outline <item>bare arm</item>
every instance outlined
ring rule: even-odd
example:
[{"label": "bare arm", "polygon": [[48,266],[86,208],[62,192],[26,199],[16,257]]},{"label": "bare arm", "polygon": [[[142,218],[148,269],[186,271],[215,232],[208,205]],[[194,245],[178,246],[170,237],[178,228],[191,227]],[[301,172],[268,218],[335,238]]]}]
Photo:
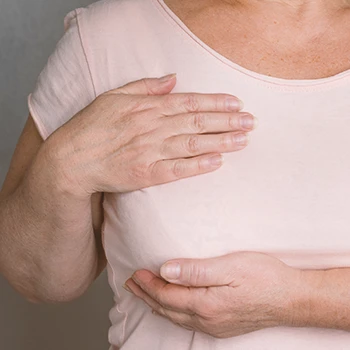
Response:
[{"label": "bare arm", "polygon": [[[241,104],[235,97],[223,94],[169,94],[175,84],[175,76],[171,75],[162,79],[142,79],[101,95],[57,130],[43,143],[30,118],[17,147],[9,173],[0,196],[0,270],[14,287],[30,300],[50,302],[68,301],[81,295],[104,267],[105,260],[101,246],[100,229],[102,220],[100,196],[95,193],[123,193],[214,171],[221,166],[221,153],[242,150],[247,144],[246,132],[254,128],[254,118],[246,112],[239,112]],[[241,122],[248,118],[249,126]]]},{"label": "bare arm", "polygon": [[331,328],[350,331],[350,268],[338,268],[340,269],[320,270],[307,270],[303,271],[303,275],[301,287],[296,292],[294,309],[290,311],[293,316],[292,325],[300,327],[310,327]]},{"label": "bare arm", "polygon": [[127,289],[146,303],[158,314],[188,329],[203,332],[218,338],[229,338],[266,328],[279,326],[290,327],[309,327],[326,328],[350,331],[350,268],[339,268],[324,270],[303,270],[291,267],[274,257],[265,254],[253,252],[238,252],[207,259],[176,259],[166,262],[160,269],[161,278],[146,270],[137,271],[125,284]]},{"label": "bare arm", "polygon": [[82,294],[86,289],[105,267],[105,257],[101,242],[102,207],[101,209],[102,194],[93,194],[90,201],[85,200],[80,202],[64,194],[59,187],[59,181],[56,170],[45,168],[45,157],[49,157],[50,142],[44,143],[35,126],[33,120],[29,117],[19,141],[6,179],[0,194],[0,220],[3,228],[0,235],[0,265],[1,271],[14,287],[29,299],[33,301],[60,301],[69,300]]}]

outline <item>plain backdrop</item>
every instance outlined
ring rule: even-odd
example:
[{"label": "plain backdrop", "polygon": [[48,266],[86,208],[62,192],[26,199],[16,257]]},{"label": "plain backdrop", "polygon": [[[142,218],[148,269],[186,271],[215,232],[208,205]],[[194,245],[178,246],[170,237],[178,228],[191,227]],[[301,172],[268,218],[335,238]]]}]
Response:
[{"label": "plain backdrop", "polygon": [[[28,114],[26,99],[34,87],[36,79],[63,33],[63,17],[72,9],[85,6],[94,1],[87,0],[0,0],[0,187],[5,177],[13,151]],[[0,276],[0,350],[108,350],[107,334],[109,325],[108,312],[112,302],[112,294],[108,286],[105,272],[94,284],[84,296],[72,303],[57,305],[35,305],[28,302],[11,288],[5,279]]]}]

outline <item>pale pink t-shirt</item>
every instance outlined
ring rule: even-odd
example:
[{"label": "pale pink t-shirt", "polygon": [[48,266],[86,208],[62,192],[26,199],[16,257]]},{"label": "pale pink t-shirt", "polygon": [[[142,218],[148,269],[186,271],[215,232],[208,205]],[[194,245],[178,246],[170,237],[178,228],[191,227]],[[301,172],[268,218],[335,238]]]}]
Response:
[{"label": "pale pink t-shirt", "polygon": [[304,268],[350,267],[350,70],[328,78],[311,80],[290,80],[268,77],[245,69],[220,55],[197,38],[161,0],[109,0],[96,3],[86,8],[71,12],[65,19],[66,33],[60,41],[39,78],[35,90],[29,97],[29,109],[44,139],[103,92],[145,77],[155,77],[177,72],[177,84],[173,92],[229,93],[237,96],[245,102],[245,109],[259,118],[259,128],[252,133],[250,145],[242,151],[225,155],[225,165],[216,172],[120,195],[106,194],[105,201],[104,246],[107,254],[109,282],[115,294],[115,305],[110,312],[111,326],[109,333],[111,349],[134,350],[260,350],[331,349],[344,350],[350,348],[350,333],[338,330],[303,328],[272,328],[229,339],[216,339],[207,335],[183,329],[163,318],[153,315],[150,308],[121,287],[136,269],[146,268],[156,272],[167,259],[183,257],[211,257],[242,250],[257,251],[273,254],[292,266]]}]

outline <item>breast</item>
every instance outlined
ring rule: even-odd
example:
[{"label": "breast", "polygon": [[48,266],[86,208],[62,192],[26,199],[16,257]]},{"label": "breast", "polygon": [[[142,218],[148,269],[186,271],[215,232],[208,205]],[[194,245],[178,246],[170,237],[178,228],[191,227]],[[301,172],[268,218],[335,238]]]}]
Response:
[{"label": "breast", "polygon": [[[337,111],[329,105],[321,109],[313,104],[322,101],[318,95],[311,99],[305,94],[298,100],[285,93],[279,104],[273,108],[262,105],[261,99],[257,99],[249,110],[256,108],[260,126],[252,133],[250,143],[245,150],[225,155],[224,165],[215,172],[120,195],[107,195],[105,204],[106,214],[105,244],[115,262],[132,271],[137,268],[148,268],[156,271],[163,262],[171,258],[190,257],[194,258],[215,256],[235,251],[258,251],[276,255],[291,265],[305,267],[350,266],[350,221],[349,217],[350,199],[350,102],[340,102]],[[278,99],[275,92],[271,98]]]}]

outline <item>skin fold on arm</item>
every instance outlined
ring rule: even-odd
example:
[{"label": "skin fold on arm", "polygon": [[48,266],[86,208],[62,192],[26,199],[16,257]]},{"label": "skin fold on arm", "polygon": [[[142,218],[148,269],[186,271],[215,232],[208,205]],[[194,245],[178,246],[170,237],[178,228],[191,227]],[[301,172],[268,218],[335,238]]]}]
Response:
[{"label": "skin fold on arm", "polygon": [[[86,289],[105,267],[105,258],[101,243],[101,224],[103,220],[101,204],[103,194],[93,194],[90,200],[79,201],[71,197],[61,188],[56,169],[46,169],[41,166],[41,161],[50,156],[49,152],[50,142],[44,143],[34,124],[33,120],[30,115],[19,141],[6,179],[1,192],[1,202],[0,221],[8,232],[0,235],[0,257],[2,272],[10,281],[14,281],[15,287],[22,292],[32,301],[63,301],[75,298],[82,294]],[[40,295],[35,295],[40,291]]]}]

